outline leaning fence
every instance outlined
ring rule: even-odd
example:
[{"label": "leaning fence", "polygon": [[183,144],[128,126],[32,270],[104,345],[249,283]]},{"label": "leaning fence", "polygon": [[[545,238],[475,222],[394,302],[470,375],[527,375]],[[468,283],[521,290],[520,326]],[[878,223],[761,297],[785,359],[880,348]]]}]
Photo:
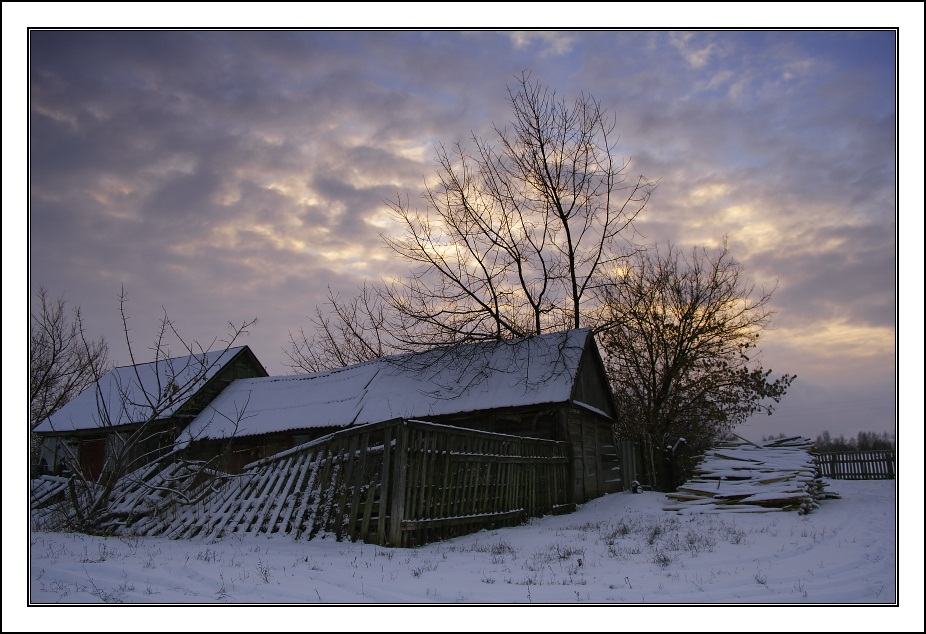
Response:
[{"label": "leaning fence", "polygon": [[847,451],[814,453],[814,457],[823,477],[835,479],[860,480],[869,479],[896,479],[895,450],[871,450],[869,451]]},{"label": "leaning fence", "polygon": [[162,504],[157,514],[137,515],[125,528],[132,533],[173,537],[220,536],[236,533],[282,533],[305,539],[322,534],[383,545],[408,547],[489,528],[520,524],[530,517],[572,510],[569,447],[566,443],[461,429],[417,421],[396,420],[341,431],[248,465],[244,473],[226,480],[215,492],[194,504],[178,505],[170,509]]}]

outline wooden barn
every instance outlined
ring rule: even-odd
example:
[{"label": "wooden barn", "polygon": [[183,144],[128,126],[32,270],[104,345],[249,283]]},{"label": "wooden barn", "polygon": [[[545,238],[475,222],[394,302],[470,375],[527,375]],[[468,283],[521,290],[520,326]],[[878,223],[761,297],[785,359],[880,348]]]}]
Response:
[{"label": "wooden barn", "polygon": [[303,375],[261,377],[236,381],[206,407],[179,437],[190,442],[187,456],[207,460],[230,445],[226,470],[239,472],[248,464],[338,431],[397,419],[416,420],[457,428],[567,443],[569,448],[571,476],[570,502],[579,504],[600,495],[628,489],[634,475],[627,476],[614,434],[616,410],[600,354],[590,329],[574,330],[500,342],[486,342],[408,355],[387,357],[335,370]]},{"label": "wooden barn", "polygon": [[242,346],[226,350],[166,359],[148,363],[114,368],[56,412],[36,426],[33,431],[41,441],[40,461],[46,472],[59,474],[74,468],[72,456],[77,459],[79,467],[91,481],[98,478],[112,450],[112,444],[146,424],[144,437],[130,458],[139,467],[143,461],[153,460],[163,451],[172,446],[177,436],[203,409],[217,395],[235,380],[268,375],[249,347]]},{"label": "wooden barn", "polygon": [[[628,490],[635,477],[632,447],[614,438],[616,410],[600,355],[591,330],[578,329],[509,341],[476,343],[378,359],[340,369],[303,375],[232,378],[237,370],[231,358],[199,398],[174,411],[164,425],[190,421],[176,437],[174,453],[122,480],[113,493],[108,513],[111,525],[126,533],[184,538],[246,532],[282,533],[304,538],[326,535],[398,547],[413,546],[487,528],[515,525],[531,517],[572,511],[576,505],[605,494]],[[34,490],[34,510],[60,495],[61,478],[46,478]],[[76,426],[68,431],[84,444],[99,437]],[[78,419],[66,412],[55,424]],[[240,372],[257,372],[247,362]]]}]

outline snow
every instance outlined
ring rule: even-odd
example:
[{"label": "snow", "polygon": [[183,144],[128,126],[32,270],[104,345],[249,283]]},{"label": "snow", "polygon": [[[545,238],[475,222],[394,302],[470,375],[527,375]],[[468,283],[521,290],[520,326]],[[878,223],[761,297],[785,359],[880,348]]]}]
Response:
[{"label": "snow", "polygon": [[[97,428],[110,425],[114,426],[145,421],[150,415],[151,409],[146,400],[146,394],[157,403],[161,393],[172,381],[184,389],[182,396],[161,413],[161,417],[168,417],[198,390],[244,347],[208,352],[203,354],[166,359],[137,365],[137,376],[133,366],[116,367],[99,379],[100,402],[95,384],[84,390],[78,396],[36,427],[35,432],[67,431]],[[101,410],[108,413],[109,421],[101,421]],[[196,378],[198,373],[203,373],[202,377]]]},{"label": "snow", "polygon": [[432,350],[418,354],[387,357],[331,371],[299,375],[243,379],[232,382],[180,435],[181,442],[197,439],[217,439],[320,427],[340,427],[385,421],[396,418],[422,418],[487,409],[564,402],[570,398],[583,350],[590,332],[587,328],[497,343],[474,344],[450,351]]},{"label": "snow", "polygon": [[[828,482],[842,498],[825,500],[810,514],[783,512],[756,514],[716,513],[685,516],[663,510],[667,496],[656,492],[612,494],[590,501],[571,514],[538,518],[523,526],[481,532],[413,549],[394,549],[325,538],[305,541],[286,536],[241,535],[220,539],[106,538],[66,533],[31,533],[28,598],[31,604],[89,604],[118,603],[170,605],[263,604],[358,605],[556,605],[560,606],[673,605],[892,605],[898,600],[894,480]],[[322,612],[315,631],[338,631],[340,618],[347,618],[352,629],[361,623],[363,612]],[[792,622],[782,613],[772,629],[813,630],[808,612]],[[208,610],[210,628],[224,617],[232,620],[234,630],[246,626],[245,611],[228,615]],[[303,619],[274,622],[273,628],[306,631]],[[628,630],[666,629],[651,612],[648,621]],[[865,623],[864,611],[854,611],[848,630]],[[55,628],[44,617],[60,618],[58,611],[42,615],[40,628]],[[553,625],[556,613],[545,612],[540,627]],[[721,632],[732,624],[728,621],[708,627]],[[435,631],[448,624],[432,623],[421,631]],[[521,611],[517,623],[537,616]],[[415,631],[413,624],[402,623],[398,631]],[[734,632],[751,628],[734,620]],[[640,614],[622,613],[621,623]],[[827,622],[831,628],[835,615],[829,612]],[[596,629],[591,621],[580,629]],[[179,627],[197,627],[187,621]]]},{"label": "snow", "polygon": [[[827,491],[840,497],[825,498],[808,514],[728,505],[721,509],[709,499],[680,505],[658,491],[614,493],[588,502],[570,514],[537,518],[522,526],[480,532],[412,549],[387,548],[361,543],[339,542],[330,536],[309,541],[288,535],[242,534],[174,540],[162,537],[98,537],[72,533],[30,532],[27,552],[28,584],[5,584],[4,629],[43,631],[67,630],[128,631],[135,629],[234,631],[255,629],[332,631],[362,629],[378,631],[502,630],[530,631],[620,630],[790,631],[923,631],[921,500],[907,500],[921,510],[918,521],[904,523],[918,533],[911,551],[898,552],[897,480],[848,481],[824,479]],[[262,385],[279,381],[285,388],[267,401],[282,411],[323,405],[296,401],[292,381],[320,379],[330,402],[339,403],[359,382],[383,397],[398,396],[397,385],[407,389],[411,379],[390,373],[398,366],[372,363],[330,373],[258,380]],[[767,465],[762,452],[745,446],[721,448],[703,464],[718,478],[752,472],[756,480],[738,485],[763,491],[757,479],[804,467],[805,456],[776,451],[777,463]],[[563,373],[539,362],[541,349],[529,365],[537,381],[520,390],[531,398],[547,398],[548,392],[532,393],[533,384],[555,391]],[[314,605],[330,608],[312,613],[310,626],[304,618],[268,620],[267,606]],[[457,620],[430,612],[403,614],[395,609],[428,609],[470,608]],[[449,391],[429,403],[432,408],[451,402],[470,403],[467,390]],[[672,607],[671,612],[598,612],[619,605]],[[55,606],[24,616],[7,607],[16,600],[31,607]],[[493,380],[468,384],[490,399]],[[187,607],[225,605],[240,609],[190,612]],[[371,400],[356,407],[357,416],[381,407]],[[107,610],[108,604],[133,604],[132,613]],[[481,367],[498,369],[513,360],[501,358]],[[559,610],[498,610],[530,606],[555,607]],[[725,479],[713,482],[713,489],[738,486]],[[915,612],[879,609],[888,606],[911,607]],[[578,358],[557,352],[557,363]],[[143,616],[147,605],[157,610],[148,621]],[[731,611],[729,607],[748,607],[749,612]]]},{"label": "snow", "polygon": [[[826,605],[818,630],[883,631],[886,618],[897,631],[908,631],[899,615],[878,610],[869,623],[859,606],[884,606],[896,603],[895,481],[829,481],[842,498],[825,500],[813,513],[717,514],[682,516],[662,510],[667,498],[658,492],[612,494],[585,504],[573,514],[536,519],[524,526],[482,532],[414,549],[395,549],[324,539],[297,542],[290,537],[245,535],[218,540],[171,540],[160,538],[103,538],[72,534],[33,533],[30,542],[29,602],[59,608],[43,612],[33,627],[43,631],[63,615],[59,604],[80,604],[80,621],[105,631],[105,618],[112,617],[118,630],[131,629],[122,611],[94,610],[89,620],[86,605],[118,603],[157,605],[157,629],[170,629],[171,617],[184,632],[197,627],[238,630],[268,629],[266,605],[322,605],[333,609],[313,612],[311,628],[301,619],[272,620],[272,630],[331,631],[363,629],[364,619],[375,619],[366,629],[397,631],[474,630],[473,619],[483,615],[494,632],[510,617],[517,632],[535,618],[540,631],[572,631],[582,618],[581,630],[598,630],[593,611],[466,611],[459,621],[430,618],[419,623],[398,618],[394,606],[557,606],[561,608],[628,605],[699,606],[685,617],[685,630],[697,629],[691,619],[707,618],[704,606],[752,606],[748,614],[726,611],[705,627],[711,631],[746,631],[754,629],[814,631],[814,612],[776,613],[764,621],[757,606]],[[620,613],[621,628],[631,631],[666,631],[677,613],[630,612]],[[200,619],[181,605],[250,605],[251,610],[208,610]],[[851,606],[842,629],[833,607]],[[610,632],[617,616],[610,612],[600,623]],[[362,605],[391,610],[384,613],[353,609]],[[144,626],[133,611],[129,619]],[[73,620],[64,629],[74,630]]]},{"label": "snow", "polygon": [[611,416],[602,410],[588,404],[576,400],[574,403],[577,406],[584,408],[597,414],[607,419],[611,419]]}]

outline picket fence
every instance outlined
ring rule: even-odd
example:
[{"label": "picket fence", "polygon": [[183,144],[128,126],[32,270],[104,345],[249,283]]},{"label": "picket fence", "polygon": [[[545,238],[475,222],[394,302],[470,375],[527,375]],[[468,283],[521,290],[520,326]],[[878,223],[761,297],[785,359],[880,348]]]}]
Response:
[{"label": "picket fence", "polygon": [[857,480],[874,479],[896,479],[895,450],[871,450],[869,451],[847,451],[814,453],[815,460],[823,477],[835,479]]}]

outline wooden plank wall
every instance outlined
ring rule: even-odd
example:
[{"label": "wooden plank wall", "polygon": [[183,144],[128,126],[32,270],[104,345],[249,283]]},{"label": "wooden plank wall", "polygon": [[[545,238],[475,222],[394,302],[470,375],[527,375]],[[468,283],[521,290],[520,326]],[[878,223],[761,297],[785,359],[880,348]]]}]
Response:
[{"label": "wooden plank wall", "polygon": [[395,516],[402,520],[392,526],[393,532],[389,543],[400,546],[412,546],[492,527],[515,525],[529,518],[571,509],[568,478],[569,455],[566,443],[451,428],[410,420],[406,424],[407,437],[404,499]]},{"label": "wooden plank wall", "polygon": [[612,426],[597,415],[583,408],[575,407],[567,412],[566,432],[572,446],[573,484],[573,502],[582,503],[605,494],[629,489],[629,480],[625,482],[622,471],[622,457],[618,450]]}]

